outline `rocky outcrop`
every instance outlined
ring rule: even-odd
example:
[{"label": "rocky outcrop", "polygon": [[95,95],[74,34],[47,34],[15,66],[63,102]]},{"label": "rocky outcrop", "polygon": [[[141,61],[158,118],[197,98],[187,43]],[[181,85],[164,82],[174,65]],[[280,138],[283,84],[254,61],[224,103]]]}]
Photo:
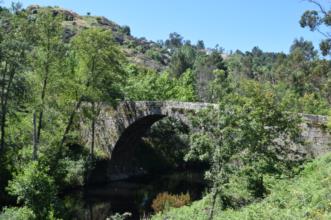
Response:
[{"label": "rocky outcrop", "polygon": [[[72,11],[64,9],[57,7],[51,7],[50,9],[54,16],[60,15],[63,16],[64,20],[67,21],[72,21],[80,17],[78,14]],[[40,10],[45,10],[45,8],[38,5],[31,5],[26,9],[29,13],[33,14],[37,14]]]}]

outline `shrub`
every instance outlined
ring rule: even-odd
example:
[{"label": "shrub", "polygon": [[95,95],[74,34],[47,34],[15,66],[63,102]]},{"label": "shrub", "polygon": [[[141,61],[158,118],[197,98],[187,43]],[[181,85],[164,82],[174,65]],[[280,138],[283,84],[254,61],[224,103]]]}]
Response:
[{"label": "shrub", "polygon": [[0,214],[0,220],[8,220],[6,219],[15,220],[32,220],[36,218],[32,210],[26,207],[23,207],[19,208],[15,207],[13,208],[5,208],[3,212],[1,213]]},{"label": "shrub", "polygon": [[65,171],[65,173],[64,182],[66,186],[83,186],[85,182],[85,171],[86,163],[85,159],[81,158],[80,158],[77,160],[73,160],[67,157],[61,160],[60,159],[61,167],[64,167]]},{"label": "shrub", "polygon": [[22,171],[15,175],[14,179],[9,182],[7,189],[10,195],[17,196],[17,202],[20,203],[22,202],[25,206],[31,209],[36,215],[36,219],[47,219],[54,210],[56,199],[57,190],[55,184],[54,179],[47,174],[48,169],[40,166],[37,162],[30,162]]},{"label": "shrub", "polygon": [[153,201],[152,203],[152,207],[155,212],[161,212],[171,207],[178,208],[188,204],[192,201],[191,200],[189,193],[177,195],[173,195],[168,193],[169,192],[162,192],[164,193],[159,193]]}]

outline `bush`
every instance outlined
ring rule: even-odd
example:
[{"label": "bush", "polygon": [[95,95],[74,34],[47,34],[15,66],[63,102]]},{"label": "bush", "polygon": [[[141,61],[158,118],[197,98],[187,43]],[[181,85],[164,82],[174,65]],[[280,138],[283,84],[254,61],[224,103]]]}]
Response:
[{"label": "bush", "polygon": [[176,208],[178,208],[188,204],[192,201],[191,200],[189,193],[177,195],[173,195],[168,193],[169,192],[165,192],[163,193],[159,193],[153,201],[152,203],[152,207],[155,212],[161,212],[171,207]]},{"label": "bush", "polygon": [[[240,209],[222,209],[220,202],[216,202],[215,214],[214,219],[238,220],[238,219],[253,220],[264,220],[266,219],[281,220],[285,219],[290,220],[307,220],[318,219],[322,220],[331,219],[331,174],[331,153],[328,154],[305,165],[304,170],[296,177],[289,179],[283,179],[271,178],[268,180],[271,193],[263,200],[257,201]],[[207,219],[210,205],[210,197],[207,196],[201,200],[192,203],[192,205],[183,207],[179,209],[171,209],[166,212],[157,214],[150,219],[161,220],[167,219],[172,220],[184,220],[188,219],[201,220]]]},{"label": "bush", "polygon": [[63,180],[66,186],[83,186],[85,182],[85,173],[86,163],[85,159],[81,158],[77,160],[73,160],[67,157],[61,160],[60,159],[61,167],[64,167],[65,171],[65,175],[64,180]]},{"label": "bush", "polygon": [[9,181],[7,189],[10,195],[17,196],[17,203],[22,203],[36,214],[36,219],[49,219],[49,217],[53,212],[55,207],[57,190],[56,188],[54,179],[47,174],[48,168],[42,167],[35,161],[29,164],[19,173],[14,176],[13,180]]},{"label": "bush", "polygon": [[0,214],[0,220],[8,220],[6,219],[15,220],[32,220],[36,218],[32,210],[26,207],[19,208],[15,207],[13,208],[5,208],[3,212],[1,213]]}]

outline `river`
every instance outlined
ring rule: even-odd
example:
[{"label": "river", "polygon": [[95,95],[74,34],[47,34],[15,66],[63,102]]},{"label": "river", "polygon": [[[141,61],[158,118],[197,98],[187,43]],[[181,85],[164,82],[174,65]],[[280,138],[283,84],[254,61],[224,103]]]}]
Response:
[{"label": "river", "polygon": [[71,192],[63,198],[69,213],[70,213],[70,219],[93,220],[103,220],[116,213],[130,212],[133,215],[127,219],[137,220],[145,216],[150,216],[153,212],[151,207],[152,201],[158,193],[167,192],[172,194],[189,193],[192,201],[196,200],[201,198],[205,188],[205,184],[202,173],[188,171],[186,172],[181,171],[173,173],[161,175],[151,175],[132,179],[124,181],[113,182],[105,185],[96,185],[88,187],[83,190],[78,190]]}]

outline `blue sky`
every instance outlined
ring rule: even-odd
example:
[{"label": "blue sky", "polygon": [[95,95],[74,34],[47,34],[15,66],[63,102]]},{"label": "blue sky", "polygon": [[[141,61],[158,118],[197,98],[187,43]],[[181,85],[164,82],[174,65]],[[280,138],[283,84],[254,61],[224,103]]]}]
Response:
[{"label": "blue sky", "polygon": [[[255,46],[259,46],[263,51],[288,52],[290,46],[295,38],[303,37],[308,40],[313,41],[315,46],[318,47],[318,43],[322,36],[317,33],[313,33],[306,29],[302,29],[299,24],[300,17],[305,10],[314,8],[314,6],[302,0],[163,0],[165,1],[157,0],[20,0],[24,7],[34,4],[57,6],[73,10],[84,16],[88,11],[93,15],[102,15],[112,20],[121,25],[129,25],[134,36],[141,37],[145,37],[150,40],[166,39],[170,32],[177,32],[194,43],[198,40],[203,39],[207,47],[214,47],[217,43],[227,51],[239,49],[243,51],[250,50]],[[2,0],[8,5],[10,1]]]}]

